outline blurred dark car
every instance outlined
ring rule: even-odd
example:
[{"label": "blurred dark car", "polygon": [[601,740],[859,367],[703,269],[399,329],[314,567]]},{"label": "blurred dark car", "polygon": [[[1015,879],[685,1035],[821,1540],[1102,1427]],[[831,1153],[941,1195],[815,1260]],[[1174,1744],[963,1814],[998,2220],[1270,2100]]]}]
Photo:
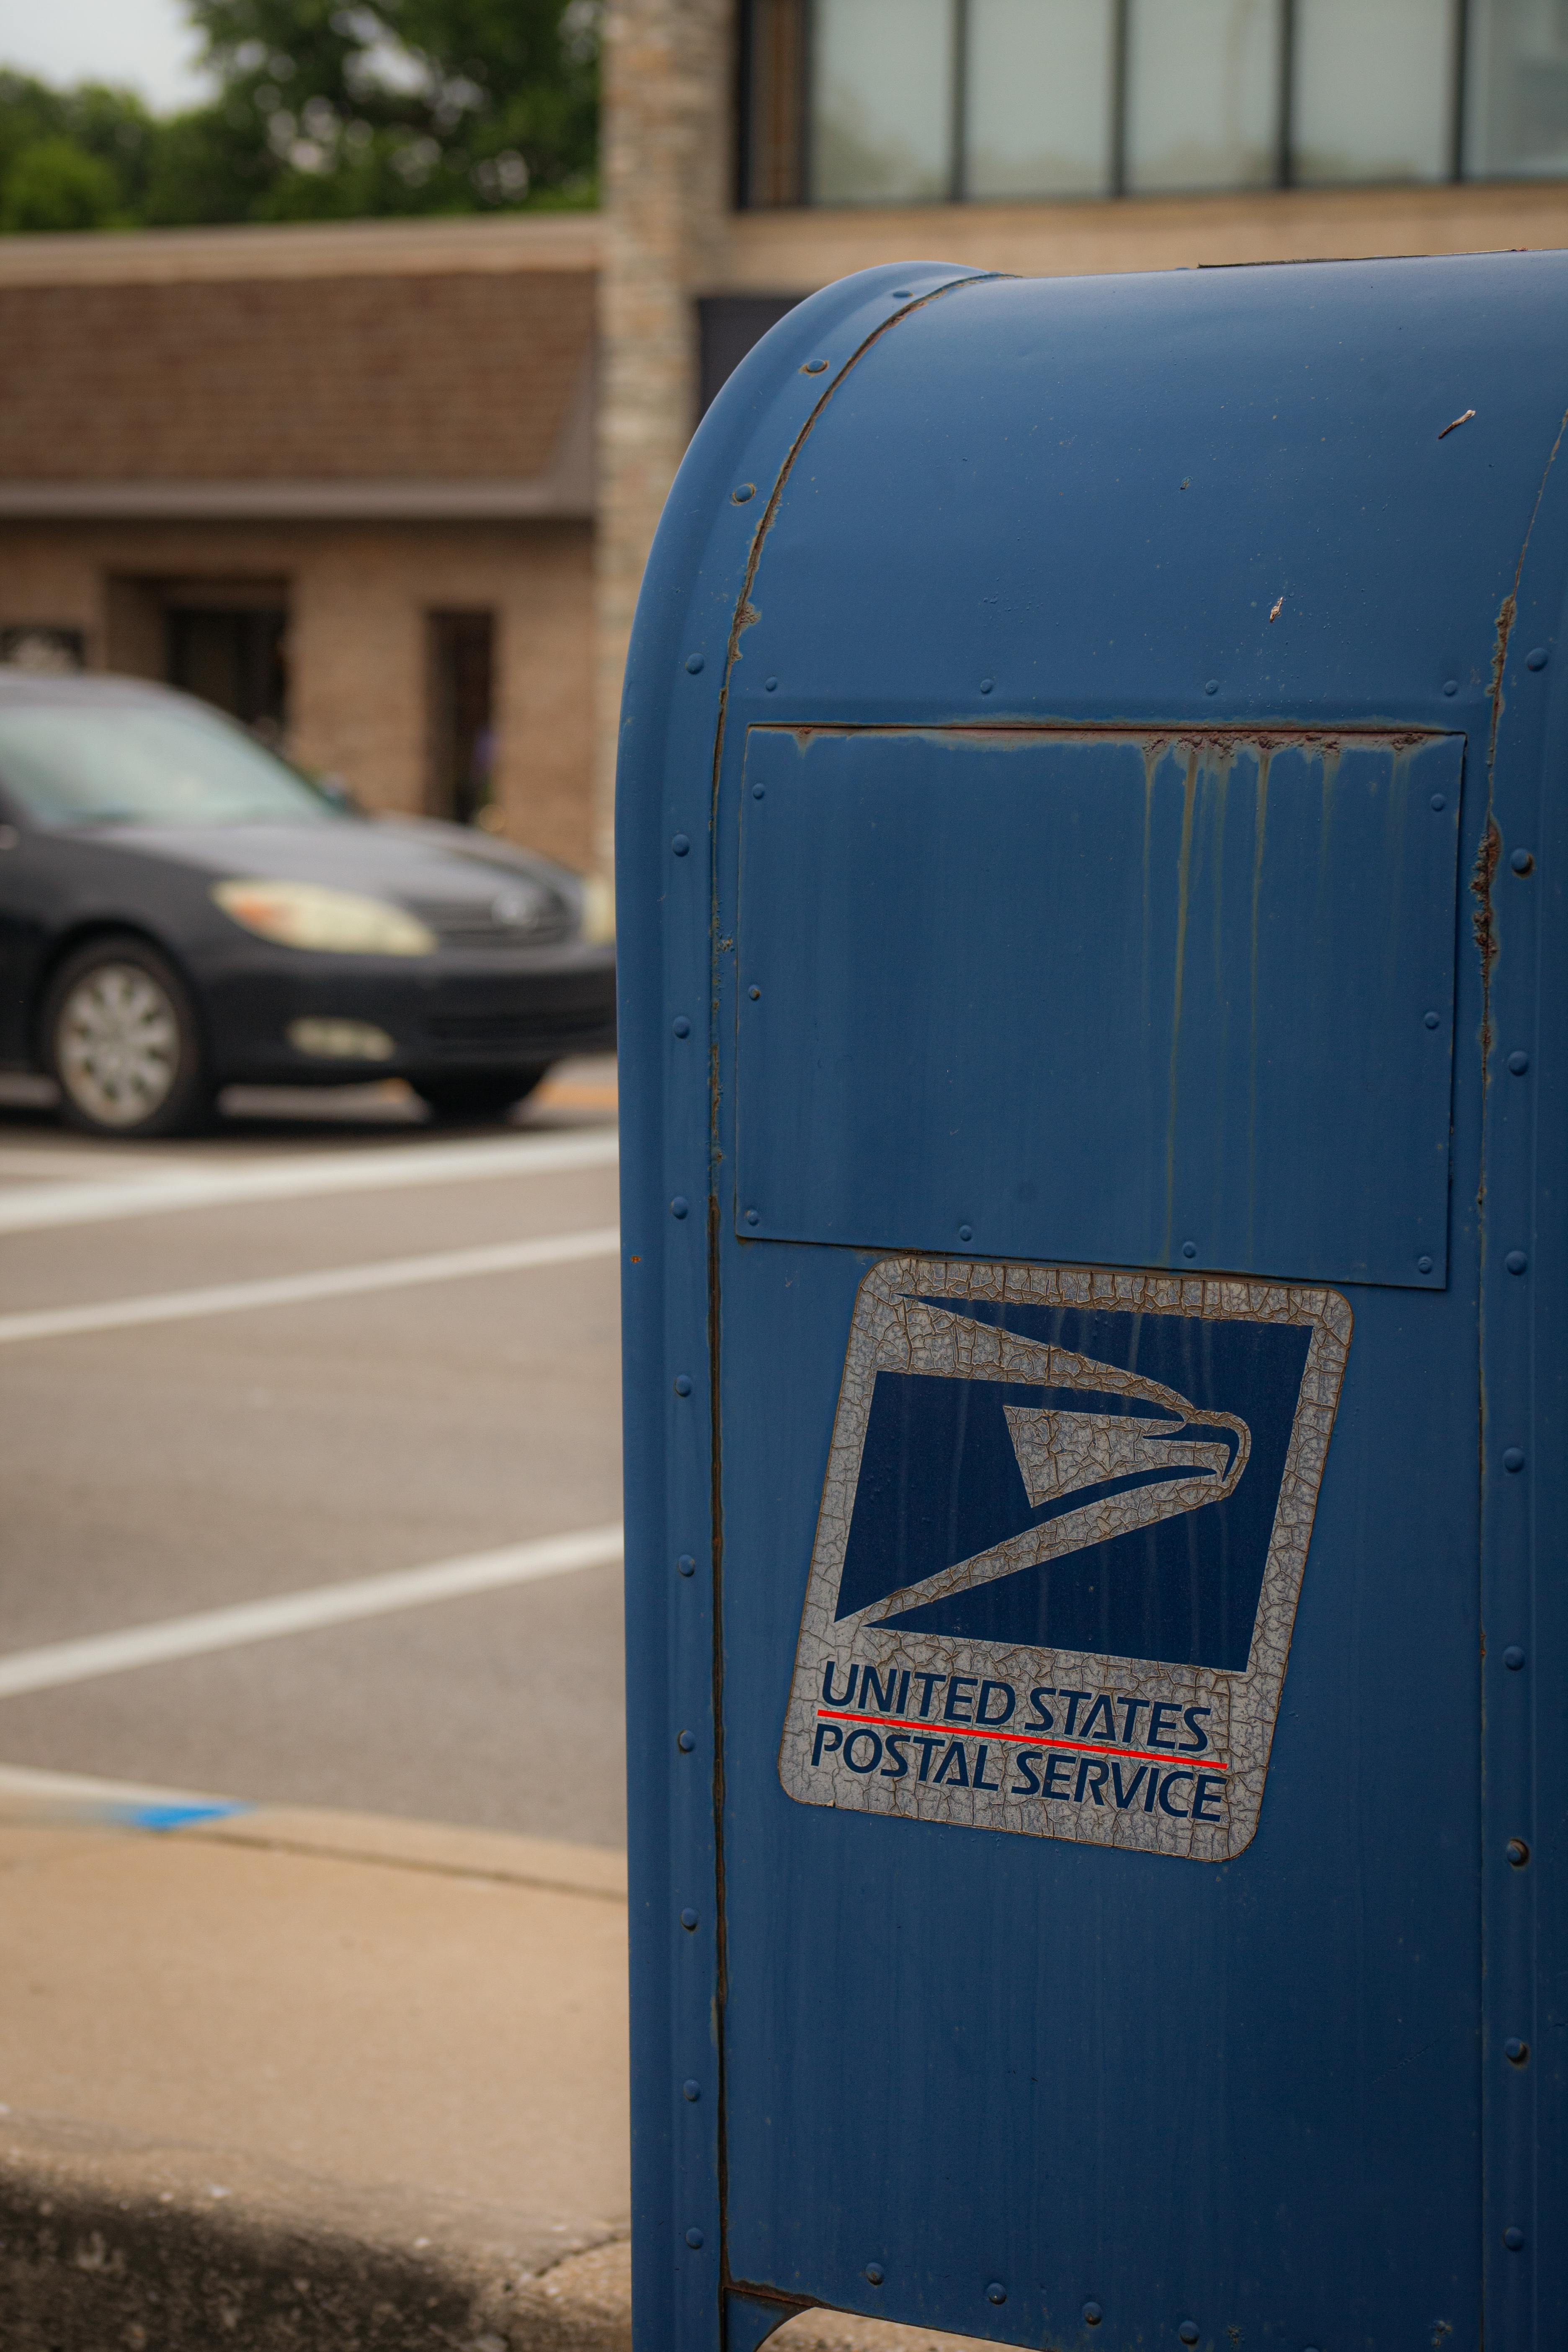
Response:
[{"label": "blurred dark car", "polygon": [[74,1125],[125,1138],[166,1135],[200,1124],[226,1083],[339,1085],[399,1075],[442,1117],[496,1118],[526,1095],[557,1058],[614,1044],[614,953],[585,884],[565,870],[485,835],[433,821],[371,819],[310,782],[221,715],[187,697],[127,678],[37,676],[0,668],[0,1066],[52,1075]]}]

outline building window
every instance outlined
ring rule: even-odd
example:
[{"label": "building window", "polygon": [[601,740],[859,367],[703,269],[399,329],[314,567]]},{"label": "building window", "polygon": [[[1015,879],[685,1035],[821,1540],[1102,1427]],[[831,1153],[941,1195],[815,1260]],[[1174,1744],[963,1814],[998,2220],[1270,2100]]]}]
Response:
[{"label": "building window", "polygon": [[972,0],[956,23],[964,38],[962,153],[955,161],[956,192],[969,197],[1013,200],[1108,194],[1114,181],[1113,95],[1117,78],[1113,16],[1101,0]]},{"label": "building window", "polygon": [[1258,187],[1275,183],[1280,162],[1279,120],[1283,27],[1277,0],[1132,0],[1128,17],[1125,185],[1130,192],[1151,193]]},{"label": "building window", "polygon": [[1300,185],[1408,184],[1470,177],[1568,176],[1568,0],[743,0],[740,201],[748,205],[895,204],[973,199],[1019,201]]},{"label": "building window", "polygon": [[272,603],[185,602],[180,591],[168,593],[164,603],[165,676],[170,684],[209,703],[240,721],[271,747],[281,748],[287,729],[287,609]]},{"label": "building window", "polygon": [[1563,0],[1469,0],[1467,23],[1464,163],[1468,177],[1568,176],[1568,6]]},{"label": "building window", "polygon": [[428,617],[429,695],[429,761],[427,803],[429,814],[464,824],[487,824],[493,803],[496,740],[494,727],[494,614],[487,611],[433,612]]}]

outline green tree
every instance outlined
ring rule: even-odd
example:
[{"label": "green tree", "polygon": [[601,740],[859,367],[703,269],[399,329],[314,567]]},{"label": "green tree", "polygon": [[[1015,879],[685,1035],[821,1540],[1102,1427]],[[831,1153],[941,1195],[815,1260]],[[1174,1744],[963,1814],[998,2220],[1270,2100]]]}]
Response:
[{"label": "green tree", "polygon": [[92,85],[60,92],[24,76],[0,71],[0,228],[23,226],[8,189],[27,151],[50,142],[54,161],[29,163],[20,203],[31,226],[52,205],[48,226],[170,225],[577,207],[595,201],[598,0],[184,0],[218,89],[212,102],[160,121],[130,94]]},{"label": "green tree", "polygon": [[111,225],[117,216],[120,192],[110,166],[65,136],[42,139],[22,148],[10,165],[0,197],[0,229],[9,232],[68,231],[103,227]]},{"label": "green tree", "polygon": [[27,76],[0,69],[0,226],[8,229],[97,226],[141,216],[153,151],[162,128],[135,94],[93,83],[62,93]]},{"label": "green tree", "polygon": [[171,126],[148,197],[148,217],[160,220],[270,219],[468,212],[590,204],[595,198],[597,0],[376,0],[376,5],[340,5],[340,0],[186,0],[221,91],[214,106]]}]

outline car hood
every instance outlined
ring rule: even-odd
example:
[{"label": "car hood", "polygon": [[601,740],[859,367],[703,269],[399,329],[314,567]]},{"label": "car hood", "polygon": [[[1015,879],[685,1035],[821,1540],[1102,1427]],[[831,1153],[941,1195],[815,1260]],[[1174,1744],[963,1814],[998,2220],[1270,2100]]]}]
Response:
[{"label": "car hood", "polygon": [[509,888],[528,882],[571,904],[576,897],[575,878],[548,861],[463,828],[432,821],[343,819],[320,824],[233,826],[197,829],[153,827],[94,832],[94,846],[184,867],[205,878],[265,878],[306,882],[386,898],[415,907],[437,904],[487,906]]}]

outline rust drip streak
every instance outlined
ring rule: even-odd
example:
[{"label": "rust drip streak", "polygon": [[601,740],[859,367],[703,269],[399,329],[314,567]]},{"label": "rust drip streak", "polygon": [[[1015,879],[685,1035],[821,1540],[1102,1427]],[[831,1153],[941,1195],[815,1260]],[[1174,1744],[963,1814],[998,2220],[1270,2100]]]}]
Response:
[{"label": "rust drip streak", "polygon": [[1249,983],[1248,1142],[1247,1147],[1247,1247],[1249,1259],[1254,1250],[1256,1211],[1258,1070],[1259,1047],[1258,1030],[1259,927],[1271,751],[1266,746],[1260,752],[1255,806],[1255,840],[1250,911]]},{"label": "rust drip streak", "polygon": [[1483,990],[1482,1051],[1489,1055],[1492,1043],[1489,1015],[1490,982],[1498,951],[1492,891],[1501,850],[1501,835],[1489,809],[1481,839],[1473,866],[1469,887],[1476,903],[1472,915],[1472,930],[1479,960]]},{"label": "rust drip streak", "polygon": [[1184,810],[1178,868],[1177,932],[1173,998],[1172,1030],[1166,1149],[1166,1210],[1163,1253],[1169,1260],[1173,1238],[1173,1214],[1174,1158],[1186,936],[1190,902],[1191,856],[1196,784],[1198,753],[1195,746],[1190,750],[1184,786]]}]

